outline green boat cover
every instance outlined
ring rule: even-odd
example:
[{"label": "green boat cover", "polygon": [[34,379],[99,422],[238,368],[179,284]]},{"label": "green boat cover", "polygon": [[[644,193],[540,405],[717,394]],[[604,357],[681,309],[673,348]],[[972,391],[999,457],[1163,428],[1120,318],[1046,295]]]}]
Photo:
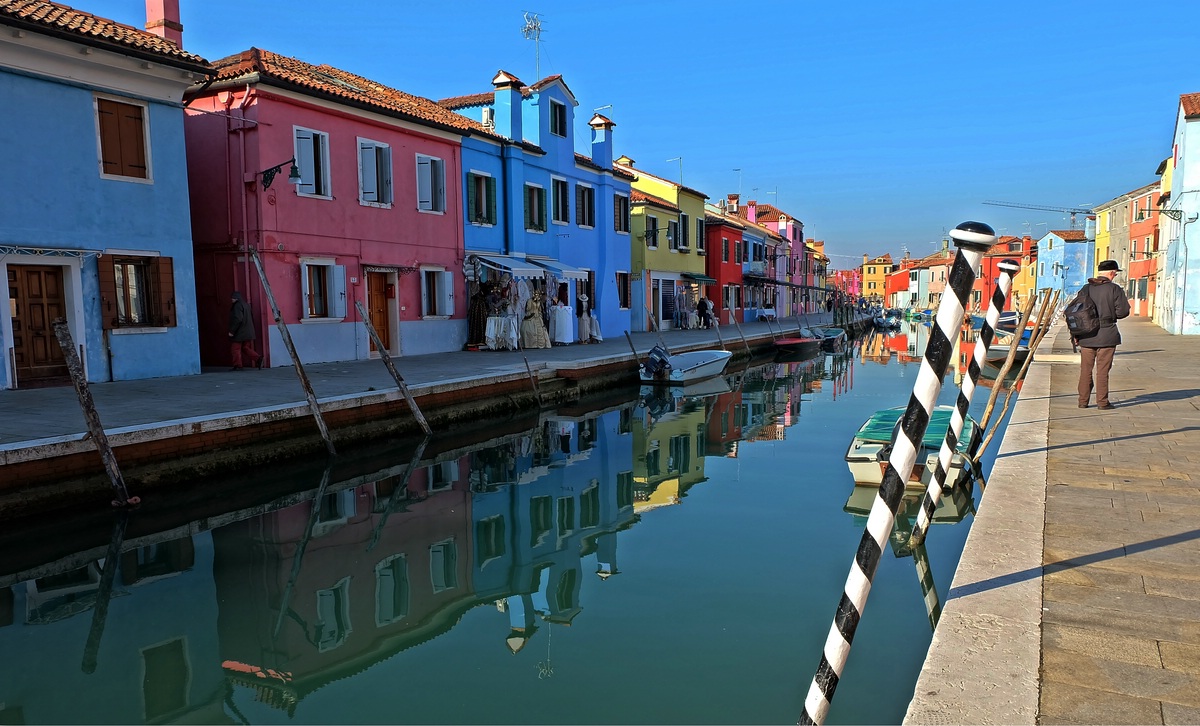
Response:
[{"label": "green boat cover", "polygon": [[[891,442],[897,424],[907,407],[897,407],[877,411],[860,429],[854,438],[865,442],[878,443]],[[950,406],[938,406],[934,410],[922,441],[923,447],[936,450],[940,447],[947,431],[954,408]],[[959,437],[958,452],[963,452],[971,440],[977,423],[969,415],[964,422],[963,430]]]}]

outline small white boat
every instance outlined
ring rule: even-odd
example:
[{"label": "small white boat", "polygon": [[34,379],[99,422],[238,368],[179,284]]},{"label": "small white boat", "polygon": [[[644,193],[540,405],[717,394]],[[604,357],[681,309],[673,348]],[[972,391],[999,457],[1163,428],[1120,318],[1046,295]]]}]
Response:
[{"label": "small white boat", "polygon": [[[855,435],[844,457],[856,483],[879,486],[882,480],[905,407],[896,407],[878,411],[867,420]],[[906,487],[926,488],[932,479],[942,441],[948,429],[954,406],[938,406],[933,411]],[[975,450],[981,437],[981,431],[974,418],[966,418],[943,488],[951,487],[963,476],[967,452]]]},{"label": "small white boat", "polygon": [[703,350],[669,354],[660,346],[655,346],[649,353],[646,360],[639,367],[640,380],[645,383],[668,385],[680,385],[693,383],[722,374],[733,353],[723,350]]}]

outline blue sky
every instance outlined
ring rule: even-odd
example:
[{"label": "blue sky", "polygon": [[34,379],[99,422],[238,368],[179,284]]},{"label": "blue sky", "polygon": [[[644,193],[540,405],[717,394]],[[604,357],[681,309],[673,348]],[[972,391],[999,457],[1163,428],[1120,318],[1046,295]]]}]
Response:
[{"label": "blue sky", "polygon": [[[562,74],[578,99],[577,128],[599,107],[616,122],[616,151],[631,156],[645,170],[677,181],[682,157],[683,182],[717,199],[731,192],[777,205],[805,222],[807,236],[825,240],[835,267],[853,267],[863,254],[926,255],[938,247],[944,231],[969,218],[987,222],[1006,235],[1070,228],[1064,214],[982,205],[984,199],[1063,207],[1097,205],[1156,180],[1155,169],[1170,151],[1179,94],[1200,91],[1193,55],[1200,26],[1200,2],[1143,4],[1098,0],[1009,0],[1005,2],[865,0],[851,3],[655,1],[594,3],[491,0],[324,2],[298,0],[181,0],[185,47],[211,60],[254,46],[348,70],[411,93],[435,99],[489,90],[495,70],[506,69],[529,83],[537,79],[534,43],[521,37],[524,11],[539,11],[543,22],[539,75]],[[145,21],[142,0],[73,0],[79,9],[140,27]]]}]

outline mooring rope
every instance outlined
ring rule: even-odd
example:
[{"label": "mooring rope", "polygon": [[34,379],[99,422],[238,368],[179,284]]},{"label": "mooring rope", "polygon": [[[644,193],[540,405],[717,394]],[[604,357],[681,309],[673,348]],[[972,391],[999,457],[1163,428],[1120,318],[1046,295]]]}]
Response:
[{"label": "mooring rope", "polygon": [[800,724],[823,724],[844,667],[883,549],[895,522],[896,513],[953,353],[953,344],[947,330],[956,336],[961,327],[967,300],[971,293],[982,254],[997,240],[994,231],[989,225],[977,222],[964,222],[949,233],[958,249],[948,280],[951,294],[943,295],[907,408],[900,421],[901,431],[894,444],[855,557],[814,677],[805,700]]},{"label": "mooring rope", "polygon": [[[986,316],[976,343],[973,356],[968,366],[968,374],[961,384],[954,411],[940,449],[937,464],[917,512],[917,520],[910,538],[910,547],[922,543],[927,536],[934,512],[941,498],[947,475],[964,427],[970,405],[988,350],[994,338],[995,327],[1006,302],[1013,278],[1020,268],[1019,262],[1007,258],[998,264],[1000,273],[991,296]],[[965,456],[973,456],[975,452],[968,452]]]}]

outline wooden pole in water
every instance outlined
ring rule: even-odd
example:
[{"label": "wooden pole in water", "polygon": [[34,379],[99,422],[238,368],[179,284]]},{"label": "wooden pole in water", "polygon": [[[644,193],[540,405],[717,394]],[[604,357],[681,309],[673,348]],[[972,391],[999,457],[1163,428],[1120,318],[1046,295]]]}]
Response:
[{"label": "wooden pole in water", "polygon": [[286,324],[282,321],[282,317],[266,275],[257,249],[247,248],[252,258],[272,311],[274,321],[294,365],[298,377],[305,392],[309,407],[317,423],[321,435],[331,456],[336,456],[336,450],[329,431],[323,418],[314,392],[295,347]]},{"label": "wooden pole in water", "polygon": [[965,222],[949,232],[958,248],[949,277],[950,294],[943,295],[907,408],[901,418],[898,432],[840,599],[816,671],[804,702],[800,724],[823,724],[847,660],[885,544],[890,538],[907,481],[912,473],[918,452],[950,362],[951,344],[945,329],[954,330],[960,325],[982,255],[996,240],[995,231],[987,225],[977,222]]},{"label": "wooden pole in water", "polygon": [[662,333],[655,318],[655,316],[651,315],[650,320],[653,329],[656,334],[663,349],[670,352]]},{"label": "wooden pole in water", "polygon": [[117,498],[112,501],[114,508],[140,504],[140,497],[130,497],[116,458],[108,440],[94,403],[82,366],[80,357],[75,347],[67,322],[64,318],[57,318],[51,324],[62,352],[86,422],[90,436],[98,451]]},{"label": "wooden pole in water", "polygon": [[322,501],[330,481],[333,465],[332,460],[325,466],[320,483],[311,501],[310,516],[305,531],[294,555],[292,570],[281,599],[280,608],[274,628],[272,637],[273,641],[277,638],[284,618],[290,607],[290,600],[295,583],[298,577],[305,551],[310,540],[314,529],[320,517]]},{"label": "wooden pole in water", "polygon": [[540,406],[542,402],[538,380],[531,368],[526,356],[522,355],[528,375],[531,381],[534,392]]},{"label": "wooden pole in water", "polygon": [[116,514],[100,580],[97,587],[91,625],[85,647],[81,670],[87,674],[94,673],[98,660],[98,651],[105,626],[108,609],[112,593],[112,587],[119,564],[120,554],[124,539],[128,520],[128,510],[120,510]]},{"label": "wooden pole in water", "polygon": [[427,436],[432,434],[431,428],[416,402],[402,376],[395,367],[390,355],[383,344],[374,326],[364,308],[361,301],[356,300],[355,305],[370,337],[379,353],[381,359],[388,371],[396,382],[414,416]]},{"label": "wooden pole in water", "polygon": [[752,352],[747,340],[742,330],[735,314],[730,310],[730,317],[734,324],[742,340],[748,355],[752,355]]},{"label": "wooden pole in water", "polygon": [[[1010,369],[1016,354],[1016,348],[1014,344],[1010,349],[1008,354],[997,375],[980,421],[981,430],[986,431],[991,419],[994,406],[1004,380]],[[1021,315],[1016,328],[1016,342],[1018,342],[1040,296],[1030,296]]]},{"label": "wooden pole in water", "polygon": [[394,512],[401,500],[401,496],[407,489],[407,484],[412,474],[422,458],[424,452],[432,437],[427,435],[417,447],[400,481],[396,483],[388,502],[380,517],[379,521],[373,531],[371,540],[366,551],[370,552],[376,545],[382,530],[390,514]]}]

